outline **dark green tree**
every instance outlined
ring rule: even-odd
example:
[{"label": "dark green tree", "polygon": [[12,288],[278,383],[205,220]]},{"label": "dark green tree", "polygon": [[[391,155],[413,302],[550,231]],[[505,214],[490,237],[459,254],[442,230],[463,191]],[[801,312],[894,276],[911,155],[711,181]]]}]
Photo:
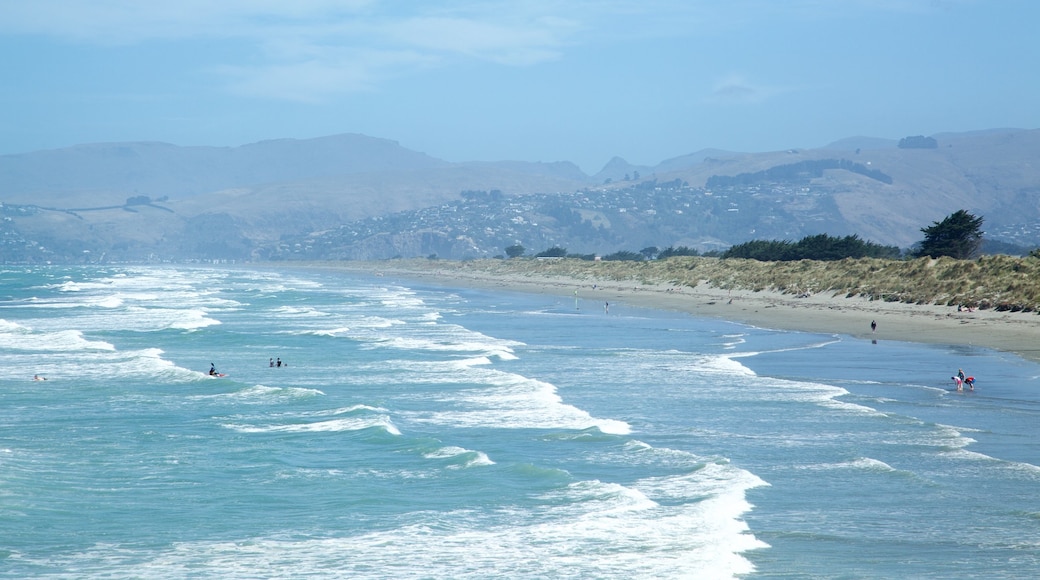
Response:
[{"label": "dark green tree", "polygon": [[652,246],[644,248],[639,252],[648,260],[651,260],[658,255],[660,249],[655,246]]},{"label": "dark green tree", "polygon": [[901,252],[897,246],[884,246],[862,240],[857,236],[834,237],[826,234],[819,234],[806,237],[795,243],[787,241],[778,241],[754,240],[733,246],[722,254],[722,258],[744,258],[762,261],[792,261],[805,259],[824,261],[834,261],[850,258],[856,259],[866,257],[893,259],[899,258]]},{"label": "dark green tree", "polygon": [[602,261],[641,261],[645,258],[642,254],[626,250],[622,250],[602,257]]},{"label": "dark green tree", "polygon": [[699,254],[698,250],[684,246],[674,247],[669,245],[669,247],[659,252],[657,258],[662,259],[675,256],[698,256]]},{"label": "dark green tree", "polygon": [[943,256],[947,256],[959,259],[971,259],[977,255],[982,241],[983,233],[981,229],[983,218],[975,216],[965,210],[959,210],[939,222],[933,222],[932,226],[920,229],[926,235],[915,255],[919,257],[927,257],[937,258]]},{"label": "dark green tree", "polygon": [[506,254],[509,258],[514,258],[522,256],[526,250],[522,245],[518,244],[514,244],[505,248]]},{"label": "dark green tree", "polygon": [[536,254],[536,257],[566,257],[567,253],[566,249],[558,246],[554,246],[554,247],[544,250]]}]

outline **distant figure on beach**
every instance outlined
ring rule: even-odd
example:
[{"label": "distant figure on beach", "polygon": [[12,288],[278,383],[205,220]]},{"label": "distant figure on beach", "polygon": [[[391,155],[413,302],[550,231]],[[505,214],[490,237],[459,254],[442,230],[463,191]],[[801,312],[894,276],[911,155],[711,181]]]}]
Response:
[{"label": "distant figure on beach", "polygon": [[609,314],[609,302],[605,302],[605,314]]},{"label": "distant figure on beach", "polygon": [[975,378],[972,376],[966,376],[963,369],[958,369],[957,376],[956,378],[961,382],[969,387],[969,390],[974,390],[974,386]]},{"label": "distant figure on beach", "polygon": [[274,367],[275,365],[274,360],[273,358],[269,358],[269,367]]},{"label": "distant figure on beach", "polygon": [[876,321],[872,320],[871,325],[870,324],[872,333],[875,333],[876,331],[877,325]]},{"label": "distant figure on beach", "polygon": [[957,377],[956,375],[951,377],[955,384],[957,392],[958,391],[962,391],[962,380],[958,375]]},{"label": "distant figure on beach", "polygon": [[279,367],[279,369],[282,365],[283,364],[280,358],[278,358],[276,362],[276,367]]}]

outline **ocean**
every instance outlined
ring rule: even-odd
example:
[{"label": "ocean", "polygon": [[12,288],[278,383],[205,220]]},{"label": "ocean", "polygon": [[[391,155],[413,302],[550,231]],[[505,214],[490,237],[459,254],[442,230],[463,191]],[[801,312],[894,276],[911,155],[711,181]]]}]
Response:
[{"label": "ocean", "polygon": [[[1037,578],[1040,570],[1040,364],[977,347],[915,344],[776,330],[628,306],[591,287],[572,298],[457,288],[330,270],[251,268],[6,266],[0,275],[0,577],[19,578]],[[977,378],[976,391],[955,392],[950,377],[960,368]]]}]

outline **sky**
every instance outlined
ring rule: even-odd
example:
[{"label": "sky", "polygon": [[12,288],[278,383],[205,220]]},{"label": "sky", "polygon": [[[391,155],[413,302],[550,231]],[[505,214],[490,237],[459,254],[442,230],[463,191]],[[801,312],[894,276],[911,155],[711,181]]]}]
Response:
[{"label": "sky", "polygon": [[636,165],[649,165],[709,148],[750,152],[817,147],[854,135],[887,138],[1000,128],[1040,129],[1040,2],[1031,0],[179,0],[170,3],[133,0],[0,0],[0,155],[102,142],[157,141],[186,146],[236,146],[263,140],[357,133],[397,141],[401,146],[449,161],[570,161],[593,175],[616,155]]}]

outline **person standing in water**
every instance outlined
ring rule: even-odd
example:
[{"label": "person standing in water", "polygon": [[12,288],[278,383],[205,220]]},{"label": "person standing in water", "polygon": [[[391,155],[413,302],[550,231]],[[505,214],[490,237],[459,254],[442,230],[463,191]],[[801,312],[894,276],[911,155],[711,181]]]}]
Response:
[{"label": "person standing in water", "polygon": [[870,324],[872,333],[875,333],[876,331],[877,325],[876,321],[872,320],[871,325]]}]

